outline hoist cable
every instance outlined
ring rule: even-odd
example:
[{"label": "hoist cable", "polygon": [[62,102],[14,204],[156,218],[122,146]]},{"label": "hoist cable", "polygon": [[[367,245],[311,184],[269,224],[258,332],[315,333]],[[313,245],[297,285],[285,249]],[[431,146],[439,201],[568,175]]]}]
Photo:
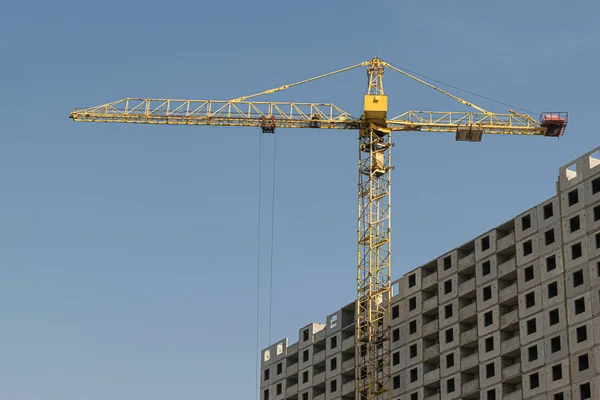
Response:
[{"label": "hoist cable", "polygon": [[276,179],[276,151],[277,135],[273,134],[273,157],[272,180],[272,188],[271,211],[271,232],[270,255],[270,272],[269,295],[269,321],[268,325],[269,331],[269,344],[271,343],[272,325],[272,309],[273,287],[273,274],[274,266],[273,262],[274,254],[274,238],[275,216],[275,199],[276,185],[275,187]]},{"label": "hoist cable", "polygon": [[258,206],[257,217],[258,221],[257,226],[257,269],[256,292],[256,339],[255,362],[255,399],[259,400],[259,380],[260,382],[259,367],[260,358],[259,339],[260,313],[260,254],[261,232],[261,201],[262,167],[262,133],[259,133],[260,137],[259,142],[258,182]]}]

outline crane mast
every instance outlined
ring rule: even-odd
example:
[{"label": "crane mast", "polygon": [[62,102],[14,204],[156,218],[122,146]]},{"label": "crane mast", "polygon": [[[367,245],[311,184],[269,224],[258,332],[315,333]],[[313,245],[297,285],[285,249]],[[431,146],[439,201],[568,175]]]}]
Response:
[{"label": "crane mast", "polygon": [[386,127],[387,111],[387,98],[383,91],[383,81],[384,67],[378,59],[374,59],[367,69],[369,85],[367,93],[364,97],[364,116],[365,125],[359,132],[358,197],[358,274],[356,314],[356,374],[355,378],[357,399],[384,399],[390,396],[389,388],[391,379],[389,343],[390,325],[390,296],[391,277],[390,266],[390,221],[391,201],[390,196],[391,182],[390,178],[391,164],[391,131]]},{"label": "crane mast", "polygon": [[[70,118],[78,122],[95,122],[260,127],[263,133],[274,133],[277,128],[307,128],[358,130],[358,255],[357,294],[355,324],[355,395],[357,400],[389,400],[391,394],[390,331],[391,273],[390,269],[391,253],[391,165],[392,131],[407,131],[455,133],[457,141],[480,142],[483,134],[526,135],[559,137],[564,133],[568,119],[567,112],[545,113],[537,120],[530,116],[510,110],[508,114],[495,114],[434,86],[376,57],[371,60],[312,78],[230,100],[192,100],[129,98],[71,112]],[[363,100],[363,115],[358,118],[330,103],[258,102],[246,100],[261,95],[270,94],[358,67],[367,67],[368,89]],[[473,108],[476,112],[407,111],[389,120],[387,115],[388,99],[383,90],[383,79],[385,66],[454,99],[463,105]]]}]

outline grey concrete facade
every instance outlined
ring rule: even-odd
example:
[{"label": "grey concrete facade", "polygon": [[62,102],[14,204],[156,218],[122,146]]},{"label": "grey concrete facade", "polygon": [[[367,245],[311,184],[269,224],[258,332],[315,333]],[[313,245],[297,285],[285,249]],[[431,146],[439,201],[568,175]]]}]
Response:
[{"label": "grey concrete facade", "polygon": [[[556,195],[499,226],[408,273],[393,283],[390,344],[391,348],[392,400],[409,400],[479,399],[484,400],[575,400],[600,399],[600,147],[559,168]],[[260,384],[262,400],[354,399],[354,328],[355,308],[353,302],[328,316],[324,324],[312,323],[300,329],[297,343],[289,344],[286,338],[262,350]]]}]

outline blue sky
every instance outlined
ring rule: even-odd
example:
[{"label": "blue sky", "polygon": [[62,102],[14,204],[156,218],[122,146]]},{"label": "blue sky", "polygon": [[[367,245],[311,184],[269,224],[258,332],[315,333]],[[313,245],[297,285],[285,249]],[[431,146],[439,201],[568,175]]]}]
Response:
[{"label": "blue sky", "polygon": [[[378,2],[372,5],[356,1],[252,2],[128,1],[79,2],[4,1],[0,15],[0,117],[2,121],[0,155],[0,398],[13,400],[254,399],[259,131],[251,128],[166,127],[74,123],[67,117],[72,108],[91,106],[126,97],[229,99],[317,75],[377,56],[420,73],[535,112],[569,110],[570,126],[561,140],[533,137],[487,137],[479,144],[455,143],[453,135],[408,133],[395,135],[393,189],[393,274],[395,278],[552,196],[559,166],[600,145],[598,122],[599,5],[592,1],[423,2]],[[356,269],[356,132],[278,130],[274,229],[272,342],[287,336],[295,342],[299,328],[324,317],[354,299]],[[330,102],[358,115],[366,82],[365,70],[356,70],[269,97],[277,100]],[[389,71],[384,81],[392,115],[408,110],[464,110],[461,105]],[[263,136],[263,211],[260,348],[267,346],[272,136]],[[467,96],[469,100],[500,113],[508,107]]]}]

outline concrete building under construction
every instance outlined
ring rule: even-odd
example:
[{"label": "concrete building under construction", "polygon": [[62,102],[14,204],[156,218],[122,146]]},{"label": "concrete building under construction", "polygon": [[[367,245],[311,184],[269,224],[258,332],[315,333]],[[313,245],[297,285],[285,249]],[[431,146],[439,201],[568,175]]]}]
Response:
[{"label": "concrete building under construction", "polygon": [[[569,400],[600,399],[600,157],[598,148],[559,169],[556,195],[445,254],[407,273],[393,283],[390,344],[391,348],[392,399],[413,400],[477,399],[486,400]],[[355,303],[353,302],[330,314],[324,324],[312,323],[299,329],[298,341],[290,344],[287,338],[263,349],[261,359],[261,400],[355,399]]]}]

